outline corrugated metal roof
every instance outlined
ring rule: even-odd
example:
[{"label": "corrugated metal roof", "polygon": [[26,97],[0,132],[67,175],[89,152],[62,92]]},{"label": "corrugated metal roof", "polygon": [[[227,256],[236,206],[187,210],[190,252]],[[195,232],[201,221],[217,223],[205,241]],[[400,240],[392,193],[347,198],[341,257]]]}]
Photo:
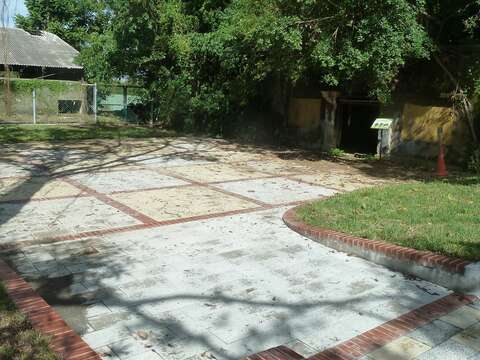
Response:
[{"label": "corrugated metal roof", "polygon": [[74,61],[79,52],[57,36],[51,33],[42,31],[40,35],[33,35],[21,29],[13,28],[4,28],[0,30],[0,63],[12,65],[22,65],[61,68],[82,69],[82,66],[75,64]]}]

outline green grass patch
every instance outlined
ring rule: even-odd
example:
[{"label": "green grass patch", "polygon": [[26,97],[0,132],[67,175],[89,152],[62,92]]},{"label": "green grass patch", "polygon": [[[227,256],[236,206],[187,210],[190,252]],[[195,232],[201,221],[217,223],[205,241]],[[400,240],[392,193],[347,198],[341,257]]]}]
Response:
[{"label": "green grass patch", "polygon": [[62,141],[75,140],[98,139],[144,138],[161,137],[172,135],[173,133],[161,129],[136,126],[92,125],[88,126],[62,125],[0,125],[0,143],[14,143],[38,141]]},{"label": "green grass patch", "polygon": [[31,326],[23,314],[16,310],[14,305],[8,298],[5,289],[0,282],[0,359],[5,360],[28,360],[32,359],[43,360],[56,360],[60,358],[49,348],[49,339],[31,328]]},{"label": "green grass patch", "polygon": [[468,181],[456,182],[436,182],[398,185],[366,189],[338,195],[328,199],[303,206],[298,211],[299,217],[309,224],[338,231],[365,238],[383,241],[420,250],[426,250],[449,256],[463,258],[469,260],[480,260],[480,181],[475,178]]}]

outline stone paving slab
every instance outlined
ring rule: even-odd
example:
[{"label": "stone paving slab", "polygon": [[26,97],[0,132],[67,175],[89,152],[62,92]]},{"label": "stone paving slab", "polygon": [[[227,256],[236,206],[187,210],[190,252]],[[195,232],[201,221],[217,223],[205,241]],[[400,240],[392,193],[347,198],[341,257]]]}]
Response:
[{"label": "stone paving slab", "polygon": [[474,350],[459,343],[453,340],[449,340],[432,349],[423,353],[417,357],[417,360],[476,360],[480,358],[479,353]]},{"label": "stone paving slab", "polygon": [[[103,321],[102,330],[94,331],[95,326],[83,326],[88,331],[82,336],[92,347],[99,348],[125,342],[126,349],[138,349],[145,341],[134,337],[135,331],[162,331],[150,339],[152,347],[164,358],[185,360],[209,351],[219,359],[236,359],[248,354],[297,340],[301,341],[310,349],[318,350],[360,333],[406,311],[430,302],[447,293],[445,289],[422,281],[407,280],[398,274],[363,260],[332,251],[291,232],[281,223],[281,215],[287,209],[281,208],[262,212],[141,230],[83,241],[88,247],[110,249],[102,254],[75,256],[75,260],[95,264],[76,274],[69,286],[84,282],[99,294],[94,301],[101,301],[113,314],[131,314],[127,318],[120,316]],[[77,248],[69,250],[70,242],[28,248],[23,263],[42,250],[45,264],[55,257],[57,265],[68,267],[71,260],[57,254],[79,253]],[[98,325],[98,319],[107,315],[83,310],[83,318],[74,320]],[[99,290],[108,288],[116,289],[114,295]],[[128,330],[135,321],[138,327]]]},{"label": "stone paving slab", "polygon": [[81,194],[82,191],[60,180],[52,180],[47,177],[34,177],[30,178],[9,178],[0,180],[0,197],[1,201],[8,201],[46,199],[58,197],[75,197]]},{"label": "stone paving slab", "polygon": [[72,234],[81,232],[105,229],[139,224],[140,222],[126,214],[92,197],[59,199],[25,203],[6,203],[0,204],[0,244],[14,241],[20,241]]},{"label": "stone paving slab", "polygon": [[478,322],[451,338],[459,343],[471,348],[475,350],[480,353],[480,322]]},{"label": "stone paving slab", "polygon": [[124,171],[90,173],[71,176],[72,178],[89,187],[96,191],[107,194],[117,192],[129,191],[167,187],[186,185],[189,183],[169,176],[163,175],[151,170],[137,170],[133,172],[124,170]]},{"label": "stone paving slab", "polygon": [[280,176],[283,175],[288,175],[302,173],[311,171],[312,170],[305,166],[295,165],[285,161],[270,161],[249,161],[240,164],[243,166],[262,172]]},{"label": "stone paving slab", "polygon": [[214,185],[222,189],[269,204],[279,204],[300,201],[304,201],[326,196],[330,196],[334,194],[335,190],[330,189],[318,186],[314,186],[293,180],[281,178],[273,178],[269,179],[261,179],[233,182]]},{"label": "stone paving slab", "polygon": [[409,334],[409,337],[421,342],[432,347],[436,346],[440,344],[462,331],[462,329],[441,320],[436,320],[420,328]]},{"label": "stone paving slab", "polygon": [[387,345],[379,349],[374,351],[368,355],[368,358],[372,360],[409,360],[417,358],[421,354],[426,352],[431,349],[429,346],[408,337],[402,337],[398,339],[393,341]]},{"label": "stone paving slab", "polygon": [[209,160],[201,157],[194,156],[190,154],[162,155],[149,154],[129,158],[128,161],[137,166],[155,167],[162,166],[175,166],[196,165],[207,164],[211,162]]},{"label": "stone paving slab", "polygon": [[[350,190],[350,185],[385,183],[367,165],[353,169],[342,164],[321,161],[312,163],[283,160],[292,154],[279,154],[271,149],[240,145],[214,139],[192,139],[187,137],[175,139],[130,140],[121,142],[106,140],[49,145],[11,145],[6,150],[5,161],[0,164],[0,177],[18,177],[2,181],[5,190],[0,195],[0,244],[55,239],[56,243],[17,248],[2,254],[70,324],[91,346],[115,359],[232,360],[285,343],[306,357],[351,338],[411,310],[445,296],[449,291],[439,286],[404,276],[363,260],[333,251],[290,231],[280,219],[287,208],[271,207],[333,195],[337,190]],[[436,328],[428,328],[404,340],[415,344],[414,350],[432,348],[419,354],[426,356],[451,340],[466,351],[477,338],[476,323],[467,323],[472,311],[463,309],[451,319],[445,317]],[[12,190],[19,177],[43,173],[43,178],[27,179],[24,192]],[[73,177],[70,183],[49,179],[46,168],[52,171],[49,175]],[[1,202],[26,198],[25,192],[37,201]],[[84,234],[81,240],[60,241],[76,234]]]},{"label": "stone paving slab", "polygon": [[296,175],[292,178],[316,185],[324,186],[342,191],[351,191],[363,188],[382,185],[387,183],[383,180],[376,180],[363,176],[355,175],[357,176],[349,176],[345,174],[341,174],[335,173],[330,174],[326,173],[320,174],[308,174]]},{"label": "stone paving slab", "polygon": [[134,193],[124,193],[112,195],[112,198],[137,210],[158,221],[172,220],[197,216],[258,207],[256,204],[200,186],[192,186],[190,187],[161,189],[148,191],[142,191]]},{"label": "stone paving slab", "polygon": [[439,319],[443,321],[463,329],[465,329],[477,323],[480,322],[480,310],[470,307],[463,307]]},{"label": "stone paving slab", "polygon": [[33,175],[37,175],[42,173],[43,171],[37,167],[31,164],[22,163],[16,162],[13,164],[5,162],[0,161],[0,179],[10,177],[29,177]]},{"label": "stone paving slab", "polygon": [[213,182],[218,182],[236,180],[254,178],[269,176],[267,174],[251,169],[220,163],[213,163],[199,166],[188,166],[176,167],[172,169],[172,173],[188,178],[188,179],[204,183]]}]

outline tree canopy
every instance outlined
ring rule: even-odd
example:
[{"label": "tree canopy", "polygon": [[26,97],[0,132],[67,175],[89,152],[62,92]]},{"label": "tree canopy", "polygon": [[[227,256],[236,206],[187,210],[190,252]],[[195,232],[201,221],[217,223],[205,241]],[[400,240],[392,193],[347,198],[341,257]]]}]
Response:
[{"label": "tree canopy", "polygon": [[[395,86],[400,70],[416,59],[438,60],[447,72],[438,82],[453,76],[471,94],[480,90],[478,56],[467,56],[479,44],[480,0],[364,0],[317,1],[313,0],[107,0],[26,0],[29,16],[17,18],[17,25],[29,30],[44,29],[54,32],[81,49],[80,59],[89,78],[104,81],[125,76],[145,86],[145,103],[150,104],[159,121],[170,122],[178,121],[215,128],[221,118],[236,114],[252,102],[267,101],[269,87],[274,83],[280,84],[285,93],[300,82],[350,93],[368,94],[381,100],[387,100]],[[452,51],[462,54],[462,66],[452,67]]]},{"label": "tree canopy", "polygon": [[82,49],[84,44],[89,41],[89,35],[96,32],[102,32],[107,25],[109,14],[105,11],[105,2],[94,0],[25,0],[25,5],[28,10],[28,16],[18,15],[15,18],[16,26],[30,32],[34,32],[44,30],[54,33],[60,37],[78,50]]}]

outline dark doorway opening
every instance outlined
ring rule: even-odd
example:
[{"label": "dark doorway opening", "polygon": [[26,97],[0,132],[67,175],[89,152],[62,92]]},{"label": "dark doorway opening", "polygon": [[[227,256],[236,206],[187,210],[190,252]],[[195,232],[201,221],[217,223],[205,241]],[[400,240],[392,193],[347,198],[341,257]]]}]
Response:
[{"label": "dark doorway opening", "polygon": [[348,152],[354,153],[371,154],[376,154],[378,141],[378,131],[371,129],[371,126],[380,113],[380,107],[377,102],[363,101],[360,100],[356,101],[343,101],[340,108],[341,128],[341,133],[340,148]]}]

